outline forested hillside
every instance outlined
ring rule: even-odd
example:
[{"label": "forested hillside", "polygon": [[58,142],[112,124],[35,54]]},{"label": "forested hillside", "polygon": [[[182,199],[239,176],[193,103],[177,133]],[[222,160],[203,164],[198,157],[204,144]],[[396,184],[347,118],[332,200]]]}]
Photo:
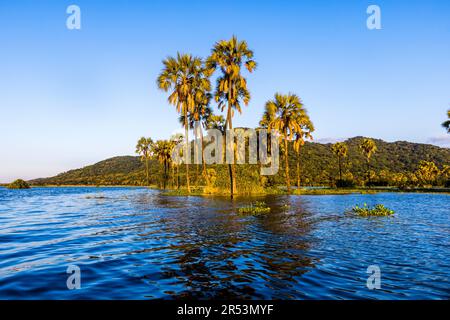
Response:
[{"label": "forested hillside", "polygon": [[[390,143],[374,139],[378,149],[372,157],[371,162],[371,167],[374,183],[378,181],[383,185],[397,173],[413,173],[418,169],[420,160],[433,161],[440,170],[450,163],[450,149],[430,145],[407,142],[398,142]],[[145,166],[139,157],[127,156],[122,156],[105,160],[83,168],[69,171],[50,178],[37,179],[29,182],[36,185],[145,185]],[[337,157],[331,152],[331,144],[307,143],[300,150],[300,178],[302,185],[330,185],[337,179],[338,175]],[[367,165],[364,157],[361,153],[359,147],[363,137],[356,137],[347,140],[348,150],[348,155],[343,162],[343,170],[345,177],[354,181],[356,185],[361,184],[367,171]],[[242,188],[250,188],[255,187],[255,183],[267,185],[284,185],[284,173],[281,168],[277,176],[261,179],[258,174],[258,165],[243,165],[238,167],[239,174],[238,183]],[[216,185],[224,188],[228,182],[227,175],[227,167],[223,165],[211,165],[209,170]],[[161,185],[164,174],[162,165],[155,160],[150,160],[150,180],[152,184]],[[290,150],[289,159],[291,170],[291,177],[295,183],[297,178],[296,174],[297,154],[294,150]],[[200,166],[191,165],[192,179],[193,184],[203,184]],[[176,168],[171,168],[167,174],[167,181],[175,185]],[[180,166],[179,175],[183,176],[185,166]],[[184,183],[184,179],[180,179],[180,183]],[[284,161],[280,161],[281,167]]]}]

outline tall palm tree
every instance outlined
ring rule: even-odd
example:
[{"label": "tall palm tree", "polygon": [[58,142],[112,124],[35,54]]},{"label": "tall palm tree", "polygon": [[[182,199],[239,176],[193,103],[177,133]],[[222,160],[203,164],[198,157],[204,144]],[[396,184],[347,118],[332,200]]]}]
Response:
[{"label": "tall palm tree", "polygon": [[[210,57],[207,58],[206,65],[210,74],[219,68],[221,73],[217,79],[216,88],[214,96],[220,110],[227,109],[226,125],[229,130],[233,130],[232,121],[235,109],[240,113],[242,112],[241,104],[248,105],[250,98],[250,93],[247,87],[247,81],[242,75],[241,71],[242,67],[246,68],[249,72],[253,72],[256,67],[256,63],[253,59],[253,51],[249,49],[246,41],[240,41],[234,36],[229,40],[223,40],[216,43],[213,48]],[[235,167],[234,162],[229,165],[230,187],[231,198],[236,192]],[[233,151],[235,149],[233,141]]]},{"label": "tall palm tree", "polygon": [[307,114],[306,110],[302,106],[298,116],[298,122],[302,130],[296,133],[294,142],[293,147],[297,154],[297,163],[296,161],[297,169],[297,186],[299,189],[301,185],[300,176],[300,154],[301,148],[305,143],[306,139],[312,140],[313,138],[311,133],[315,130],[312,122]]},{"label": "tall palm tree", "polygon": [[185,131],[185,140],[186,178],[188,191],[190,194],[189,169],[189,164],[187,160],[190,159],[188,114],[194,112],[196,104],[196,99],[199,89],[210,86],[209,79],[206,75],[201,59],[188,54],[182,54],[178,53],[176,57],[169,57],[163,61],[163,69],[157,79],[158,87],[166,92],[170,92],[168,100],[170,104],[176,106],[177,112],[185,116],[185,121],[184,125]]},{"label": "tall palm tree", "polygon": [[136,147],[136,153],[140,155],[141,155],[141,161],[145,162],[146,168],[146,180],[147,186],[150,184],[149,179],[149,161],[152,155],[152,150],[153,142],[151,138],[149,138],[141,137],[138,141]]},{"label": "tall palm tree", "polygon": [[442,126],[446,129],[447,129],[447,133],[450,133],[450,110],[448,110],[447,113],[448,120],[443,123],[442,122]]},{"label": "tall palm tree", "polygon": [[338,157],[339,175],[339,180],[342,181],[342,158],[346,158],[348,153],[348,147],[346,143],[342,142],[338,142],[334,144],[333,144],[331,148],[333,153]]},{"label": "tall palm tree", "polygon": [[371,181],[370,180],[370,160],[372,155],[377,151],[377,147],[375,143],[372,139],[364,138],[359,147],[362,153],[366,158],[367,166],[367,177],[369,185],[370,185]]},{"label": "tall palm tree", "polygon": [[284,147],[285,169],[286,182],[287,192],[290,193],[290,181],[288,155],[288,142],[296,138],[296,136],[303,135],[312,129],[312,123],[309,122],[308,126],[306,125],[308,120],[307,115],[300,98],[294,94],[283,95],[279,93],[276,93],[274,99],[267,102],[265,106],[265,111],[260,124],[262,125],[267,124],[268,130],[276,130],[280,135],[280,139],[284,140]]}]

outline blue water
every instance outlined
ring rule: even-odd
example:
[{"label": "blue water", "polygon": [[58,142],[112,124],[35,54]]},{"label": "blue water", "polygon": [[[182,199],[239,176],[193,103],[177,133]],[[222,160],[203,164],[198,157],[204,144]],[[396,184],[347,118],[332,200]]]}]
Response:
[{"label": "blue water", "polygon": [[[204,299],[213,298],[282,299],[450,299],[450,225],[449,212],[450,196],[443,194],[401,194],[389,193],[366,195],[267,197],[263,199],[272,209],[270,215],[243,217],[236,213],[238,208],[256,199],[239,199],[233,202],[226,198],[170,197],[153,190],[130,188],[36,188],[29,190],[8,190],[1,188],[0,193],[0,299],[174,299],[183,297]],[[371,204],[382,203],[396,211],[395,217],[360,218],[344,213],[353,206],[364,203]],[[81,271],[81,290],[68,290],[66,283],[69,274],[65,272],[69,265],[77,265]],[[377,265],[381,272],[381,289],[371,290],[367,288],[367,267]]]}]

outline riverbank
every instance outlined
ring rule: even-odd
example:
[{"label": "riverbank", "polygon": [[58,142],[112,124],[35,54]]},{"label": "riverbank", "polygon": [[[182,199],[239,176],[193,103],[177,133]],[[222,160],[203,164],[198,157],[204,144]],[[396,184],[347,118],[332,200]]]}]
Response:
[{"label": "riverbank", "polygon": [[[291,195],[339,195],[362,194],[374,194],[383,192],[402,193],[439,193],[450,194],[450,188],[437,187],[431,188],[417,188],[403,189],[395,187],[375,187],[367,188],[363,187],[349,188],[339,188],[321,187],[303,187],[299,189],[295,187],[291,188]],[[164,195],[171,196],[230,196],[229,189],[208,188],[204,186],[192,187],[190,194],[185,187],[178,189],[162,189],[155,185],[146,186],[126,185],[32,185],[31,188],[145,188],[162,191]],[[254,192],[239,193],[235,196],[242,197],[254,196],[254,197],[270,195],[287,195],[286,187],[268,188]],[[9,184],[0,184],[0,187],[7,187]]]},{"label": "riverbank", "polygon": [[[362,194],[373,194],[385,192],[400,193],[439,193],[450,194],[450,188],[422,188],[402,189],[394,187],[354,188],[338,188],[316,187],[305,187],[300,189],[296,188],[291,189],[291,195],[339,195]],[[188,193],[187,189],[184,188],[176,190],[167,190],[163,195],[172,196],[230,196],[229,192],[226,190],[215,190],[215,192],[209,192],[204,190],[208,188],[199,187],[191,188],[191,193]],[[286,195],[288,194],[285,188],[272,188],[268,189],[264,189],[264,192],[246,193],[237,194],[236,196],[256,196],[254,197],[269,195]]]}]

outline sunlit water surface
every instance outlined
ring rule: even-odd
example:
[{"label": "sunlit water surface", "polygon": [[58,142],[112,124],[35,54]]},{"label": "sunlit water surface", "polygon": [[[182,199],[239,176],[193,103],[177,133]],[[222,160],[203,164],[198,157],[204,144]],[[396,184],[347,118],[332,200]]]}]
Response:
[{"label": "sunlit water surface", "polygon": [[[320,299],[450,299],[450,221],[449,216],[450,196],[443,194],[406,194],[386,193],[373,195],[287,196],[267,197],[262,199],[273,209],[268,215],[242,217],[237,213],[237,208],[250,203],[256,199],[238,199],[233,202],[226,198],[182,197],[165,196],[158,191],[133,188],[36,188],[29,190],[8,190],[1,188],[0,193],[0,299],[170,299],[179,298]],[[359,218],[345,213],[355,204],[382,204],[396,211],[395,217]],[[81,290],[68,290],[66,270],[70,264],[81,268]],[[372,265],[380,266],[381,274],[381,290],[367,289],[367,268]]]}]

